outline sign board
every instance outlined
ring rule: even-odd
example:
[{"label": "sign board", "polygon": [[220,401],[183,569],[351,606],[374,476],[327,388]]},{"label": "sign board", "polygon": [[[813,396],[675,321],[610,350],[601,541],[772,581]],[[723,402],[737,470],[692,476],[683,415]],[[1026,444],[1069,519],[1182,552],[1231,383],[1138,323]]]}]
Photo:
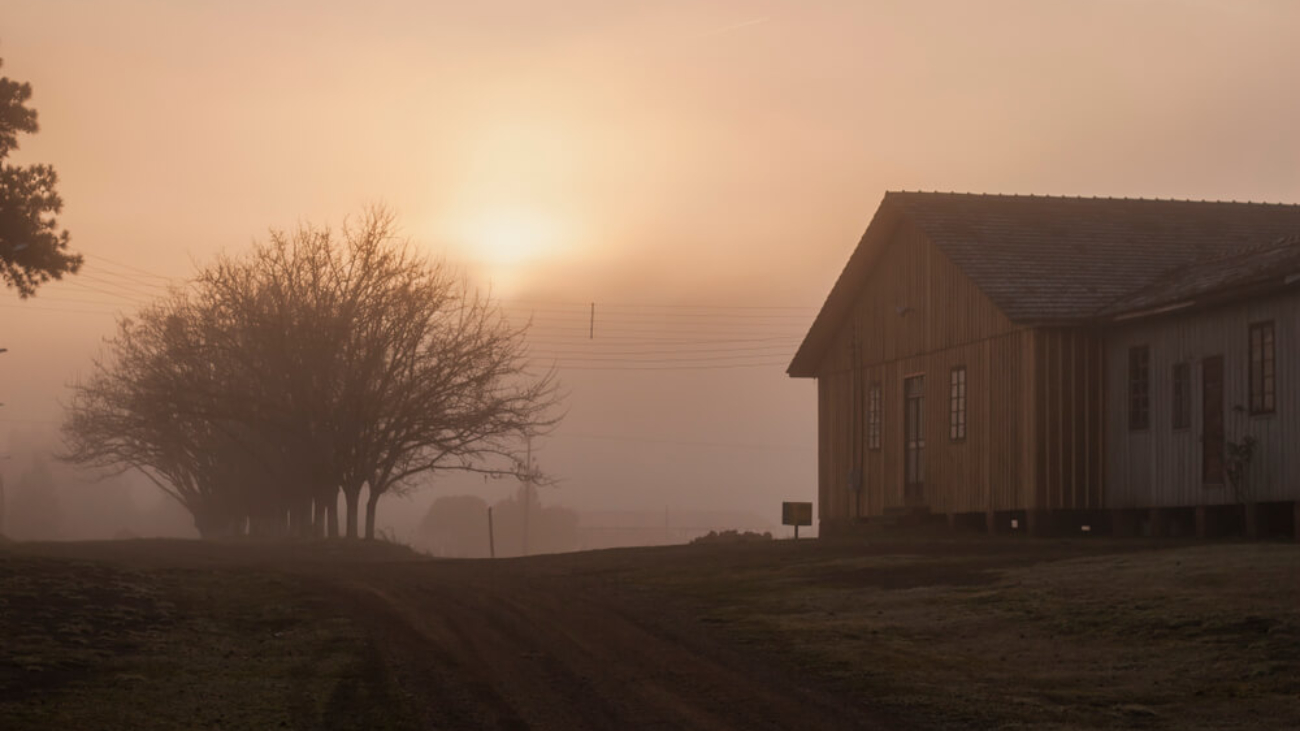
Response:
[{"label": "sign board", "polygon": [[783,525],[806,526],[812,525],[812,502],[783,502],[782,516],[782,521]]}]

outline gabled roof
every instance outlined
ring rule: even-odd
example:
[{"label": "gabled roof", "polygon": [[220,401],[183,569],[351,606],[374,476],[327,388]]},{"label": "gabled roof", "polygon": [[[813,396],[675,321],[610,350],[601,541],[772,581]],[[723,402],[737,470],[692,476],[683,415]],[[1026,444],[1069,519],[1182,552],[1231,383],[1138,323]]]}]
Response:
[{"label": "gabled roof", "polygon": [[810,376],[870,274],[872,264],[888,242],[898,221],[906,219],[916,226],[1013,322],[1032,325],[1084,323],[1107,312],[1109,308],[1154,287],[1162,287],[1173,271],[1267,247],[1300,232],[1300,206],[1252,203],[909,192],[888,192],[789,367],[791,376]]}]

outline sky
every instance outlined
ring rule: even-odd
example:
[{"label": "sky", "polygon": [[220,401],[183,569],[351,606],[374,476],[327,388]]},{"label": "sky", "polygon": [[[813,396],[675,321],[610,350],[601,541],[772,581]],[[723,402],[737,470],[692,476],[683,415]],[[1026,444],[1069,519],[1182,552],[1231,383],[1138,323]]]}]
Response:
[{"label": "sky", "polygon": [[[535,351],[558,361],[568,397],[564,424],[535,449],[542,467],[561,481],[544,499],[591,510],[753,511],[777,524],[781,501],[816,499],[815,384],[786,378],[784,368],[887,189],[1300,202],[1299,3],[1282,0],[866,0],[821,2],[712,0],[610,3],[586,0],[448,2],[7,0],[0,9],[0,74],[32,83],[42,131],[22,139],[13,162],[55,165],[74,249],[88,255],[84,273],[22,302],[8,289],[0,301],[0,432],[56,429],[69,383],[85,370],[115,321],[220,252],[237,253],[269,231],[306,221],[334,225],[373,202],[395,209],[410,239],[461,268],[518,319],[533,318]],[[507,486],[439,477],[411,508],[389,510],[395,527],[438,494],[505,491]]]}]

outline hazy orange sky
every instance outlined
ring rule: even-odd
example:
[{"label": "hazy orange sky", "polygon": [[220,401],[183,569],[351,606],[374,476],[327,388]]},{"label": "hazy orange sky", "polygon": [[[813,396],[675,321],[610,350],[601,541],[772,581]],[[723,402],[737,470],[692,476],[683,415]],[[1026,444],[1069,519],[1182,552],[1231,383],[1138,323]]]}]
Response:
[{"label": "hazy orange sky", "polygon": [[[42,132],[24,139],[15,161],[55,164],[75,249],[88,255],[85,274],[21,303],[10,289],[0,304],[0,427],[51,428],[62,392],[124,311],[220,250],[237,251],[272,227],[332,221],[379,200],[395,208],[412,238],[468,268],[519,313],[536,312],[538,350],[560,358],[570,395],[568,421],[541,450],[543,466],[566,480],[553,500],[595,508],[738,508],[777,518],[781,499],[813,499],[816,485],[814,388],[782,375],[787,361],[886,189],[1300,201],[1300,3],[1281,0],[759,1],[613,2],[165,2],[158,0],[8,0],[0,10],[0,73],[32,83]],[[581,344],[584,304],[595,301],[599,342]]]}]

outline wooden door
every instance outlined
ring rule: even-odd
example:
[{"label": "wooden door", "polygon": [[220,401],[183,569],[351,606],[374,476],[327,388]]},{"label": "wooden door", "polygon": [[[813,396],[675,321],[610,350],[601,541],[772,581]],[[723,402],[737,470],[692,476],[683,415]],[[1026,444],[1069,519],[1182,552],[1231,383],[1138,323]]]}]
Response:
[{"label": "wooden door", "polygon": [[1202,438],[1203,464],[1203,483],[1207,485],[1224,485],[1224,448],[1225,444],[1224,407],[1223,356],[1212,356],[1204,359],[1202,363]]},{"label": "wooden door", "polygon": [[904,379],[904,394],[905,398],[904,411],[905,422],[904,427],[904,465],[905,487],[904,492],[905,504],[909,506],[925,505],[924,486],[925,474],[924,457],[925,443],[924,420],[924,376],[920,375]]}]

